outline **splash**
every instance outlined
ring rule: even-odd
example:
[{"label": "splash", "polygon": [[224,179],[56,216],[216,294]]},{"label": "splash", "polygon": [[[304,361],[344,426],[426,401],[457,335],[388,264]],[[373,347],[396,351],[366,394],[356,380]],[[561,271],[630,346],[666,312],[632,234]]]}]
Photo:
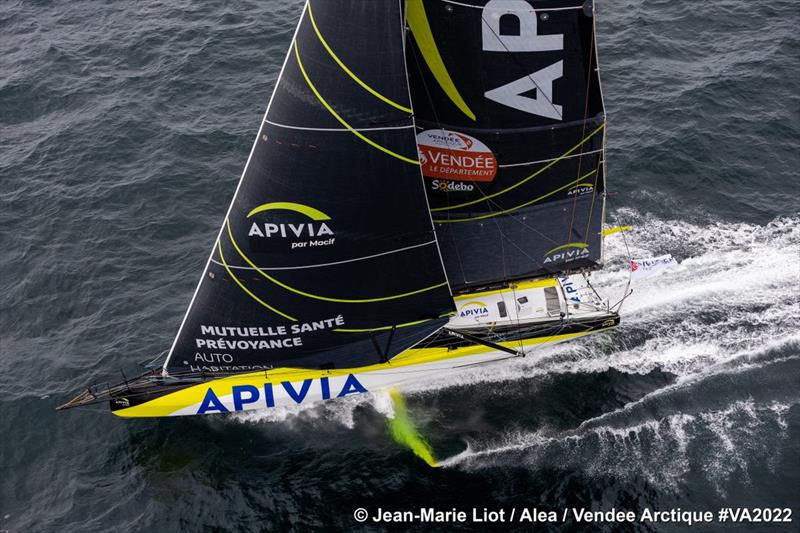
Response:
[{"label": "splash", "polygon": [[396,389],[390,389],[388,392],[393,403],[394,411],[394,416],[389,418],[388,421],[392,436],[396,442],[405,446],[412,450],[416,455],[432,467],[438,467],[439,465],[433,455],[432,448],[419,433],[408,415],[405,400],[401,393]]}]

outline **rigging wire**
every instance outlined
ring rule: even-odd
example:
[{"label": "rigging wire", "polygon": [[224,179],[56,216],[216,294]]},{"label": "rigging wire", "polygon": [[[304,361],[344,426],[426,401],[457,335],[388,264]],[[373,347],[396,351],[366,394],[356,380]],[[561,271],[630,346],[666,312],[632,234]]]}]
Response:
[{"label": "rigging wire", "polygon": [[[583,118],[583,127],[581,137],[584,137],[586,132],[586,123],[588,115],[588,108],[591,85],[591,75],[594,58],[595,32],[594,19],[593,17],[592,26],[592,30],[586,75],[585,98]],[[578,194],[573,196],[573,204],[569,228],[566,235],[566,242],[570,242],[577,209]],[[592,189],[592,198],[591,207],[593,208],[595,198],[597,181],[597,173],[595,173],[594,182]],[[577,171],[576,178],[581,176],[581,172],[583,157],[578,158]],[[604,127],[601,149],[605,147],[606,131]],[[603,159],[605,155],[600,155],[597,160]],[[585,237],[588,241],[588,228]],[[592,211],[590,209],[590,219]]]},{"label": "rigging wire", "polygon": [[619,313],[624,302],[633,292],[633,291],[630,287],[632,279],[632,269],[630,268],[632,260],[627,240],[626,232],[622,231],[623,242],[625,247],[628,261],[628,279],[626,285],[625,290],[621,299],[616,303],[612,306],[610,306],[610,309],[615,309],[615,313]]},{"label": "rigging wire", "polygon": [[[444,129],[442,126],[437,113],[435,105],[421,68],[416,46],[410,46],[416,67],[427,99],[434,117],[434,121],[442,132],[444,136]],[[459,266],[464,284],[467,284],[466,276],[458,246],[453,246]],[[450,228],[443,228],[449,238],[454,239],[454,235],[447,230]],[[446,197],[449,205],[450,197],[449,193]],[[407,38],[405,42],[409,42]],[[438,227],[442,227],[441,223]],[[477,187],[479,191],[481,189]],[[427,195],[427,190],[425,194]]]},{"label": "rigging wire", "polygon": [[[587,223],[584,235],[588,236],[597,193],[597,185],[600,178],[600,170],[602,165],[603,176],[601,176],[605,185],[605,163],[606,151],[607,128],[603,132],[603,136],[601,142],[601,154],[598,158],[592,191],[589,214],[587,218]],[[592,25],[592,35],[590,51],[590,60],[587,81],[587,107],[588,105],[588,80],[591,75],[592,70],[591,66],[596,54],[595,46],[596,36],[596,20],[593,16]],[[603,244],[602,241],[602,221],[601,224],[601,249]],[[604,123],[606,123],[605,116]]]}]

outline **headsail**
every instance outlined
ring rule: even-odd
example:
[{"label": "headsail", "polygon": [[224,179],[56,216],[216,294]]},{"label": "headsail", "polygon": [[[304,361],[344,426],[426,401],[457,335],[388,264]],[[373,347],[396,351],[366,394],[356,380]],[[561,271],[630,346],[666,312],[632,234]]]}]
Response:
[{"label": "headsail", "polygon": [[307,4],[236,193],[199,284],[164,367],[170,375],[185,372],[234,372],[281,366],[316,368],[352,367],[383,361],[415,344],[443,325],[453,306],[424,193],[416,149],[404,54],[403,13],[401,2],[317,1]]},{"label": "headsail", "polygon": [[603,163],[605,117],[597,69],[592,0],[581,3],[576,0],[408,0],[408,24],[412,38],[408,38],[407,57],[425,185],[450,283],[454,291],[511,280],[597,267],[602,257],[601,233],[605,198]]}]

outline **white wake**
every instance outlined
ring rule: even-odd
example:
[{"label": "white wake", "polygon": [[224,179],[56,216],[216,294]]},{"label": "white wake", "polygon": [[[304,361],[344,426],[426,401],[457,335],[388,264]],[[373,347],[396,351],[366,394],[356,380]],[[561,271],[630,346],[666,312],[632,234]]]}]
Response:
[{"label": "white wake", "polygon": [[[662,220],[628,209],[616,212],[619,223],[634,223],[634,230],[625,236],[632,257],[646,257],[669,252],[680,261],[680,269],[636,283],[622,310],[622,325],[613,331],[566,344],[543,348],[524,359],[511,359],[498,364],[467,369],[406,388],[404,392],[430,394],[451,387],[514,380],[534,380],[542,376],[569,373],[597,373],[612,369],[629,374],[646,374],[656,369],[676,375],[675,382],[633,403],[646,402],[717,374],[732,373],[775,363],[770,354],[781,348],[800,353],[800,218],[779,218],[764,226],[740,223],[698,225],[682,221]],[[572,465],[591,473],[623,473],[635,460],[651,483],[669,485],[682,476],[689,464],[688,446],[706,446],[709,475],[724,477],[743,465],[742,453],[757,445],[767,446],[785,430],[785,415],[791,404],[742,398],[719,408],[689,414],[680,412],[628,422],[615,411],[571,431],[554,435],[545,430],[490,436],[484,443],[469,442],[465,451],[444,463],[470,469],[508,461],[508,453],[518,454],[531,466],[543,464],[555,453],[554,464]],[[370,404],[381,412],[386,409],[384,395],[369,395],[314,405],[235,415],[240,420],[249,422],[278,421],[291,424],[294,418],[325,420],[353,428],[356,408]],[[606,269],[592,274],[593,285],[614,303],[623,294],[628,278],[628,254],[621,234],[606,238]],[[631,403],[621,410],[636,408]]]}]

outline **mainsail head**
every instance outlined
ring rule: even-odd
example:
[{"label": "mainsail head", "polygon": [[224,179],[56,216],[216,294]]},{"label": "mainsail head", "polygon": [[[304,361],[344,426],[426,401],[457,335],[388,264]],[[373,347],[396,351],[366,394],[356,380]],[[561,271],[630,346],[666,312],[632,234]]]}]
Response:
[{"label": "mainsail head", "polygon": [[409,34],[407,54],[420,153],[426,189],[451,287],[456,291],[512,280],[597,268],[603,255],[601,233],[605,199],[604,162],[605,115],[597,70],[593,2],[570,0],[407,0]]},{"label": "mainsail head", "polygon": [[418,162],[404,54],[403,7],[400,2],[318,1],[307,3],[250,156],[218,238],[164,367],[167,373],[235,372],[278,367],[335,368],[359,366],[386,360],[440,328],[454,308],[426,201]]}]

